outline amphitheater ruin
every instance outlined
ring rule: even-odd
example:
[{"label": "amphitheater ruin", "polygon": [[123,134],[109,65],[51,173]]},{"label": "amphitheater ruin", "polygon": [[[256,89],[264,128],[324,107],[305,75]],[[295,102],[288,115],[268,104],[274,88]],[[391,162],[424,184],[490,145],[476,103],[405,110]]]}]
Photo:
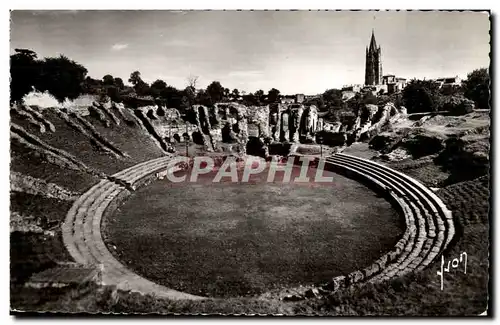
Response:
[{"label": "amphitheater ruin", "polygon": [[[301,156],[300,148],[315,145],[318,133],[326,131],[328,138],[323,140],[333,150],[324,158],[315,153],[314,160],[324,159],[326,169],[356,180],[383,196],[399,212],[405,223],[405,231],[395,246],[368,266],[344,275],[337,276],[326,282],[295,288],[294,295],[284,291],[278,295],[284,301],[293,301],[325,295],[347,287],[386,281],[425,268],[438,259],[452,241],[456,231],[452,213],[435,193],[416,179],[378,162],[341,152],[351,144],[368,139],[384,131],[387,126],[407,119],[406,111],[391,104],[380,106],[366,104],[352,124],[329,123],[320,118],[315,106],[305,107],[299,104],[279,104],[260,107],[248,107],[235,103],[223,103],[208,107],[196,105],[182,118],[176,109],[152,106],[131,109],[109,101],[103,103],[93,102],[86,112],[81,113],[62,108],[41,108],[36,106],[18,105],[11,109],[12,169],[11,187],[17,191],[25,191],[72,202],[61,226],[62,241],[74,264],[81,267],[97,267],[100,273],[100,284],[116,286],[120,290],[137,292],[173,299],[211,299],[203,296],[178,291],[156,283],[138,274],[120,261],[105,242],[102,232],[106,217],[113,214],[119,206],[139,189],[146,186],[164,174],[173,158],[183,155],[183,145],[193,143],[202,146],[201,152],[230,156],[256,155],[266,159],[274,155],[295,159]],[[287,146],[289,152],[284,153],[283,145]],[[56,176],[63,170],[67,171],[60,177]]]},{"label": "amphitheater ruin", "polygon": [[[34,200],[30,206],[12,205],[11,231],[42,236],[38,255],[46,262],[25,271],[24,260],[14,262],[15,271],[20,269],[17,281],[25,287],[40,288],[63,286],[66,282],[84,286],[90,281],[100,286],[111,286],[116,290],[178,301],[200,301],[215,299],[210,294],[168,285],[138,270],[110,239],[107,229],[120,221],[121,209],[135,195],[155,182],[167,182],[165,175],[189,168],[189,164],[172,166],[172,162],[181,157],[208,156],[222,161],[235,158],[240,161],[252,156],[265,161],[285,160],[299,166],[301,158],[306,157],[316,163],[323,162],[325,170],[355,181],[388,202],[404,223],[402,234],[391,248],[380,248],[380,254],[369,263],[346,273],[332,270],[329,280],[294,286],[276,286],[271,290],[259,289],[258,297],[289,303],[323,298],[350,288],[362,288],[369,284],[380,284],[428,269],[453,247],[461,228],[456,217],[428,181],[411,171],[426,163],[427,151],[431,156],[454,148],[456,136],[481,142],[489,137],[489,121],[485,112],[476,111],[464,117],[445,117],[435,114],[413,117],[391,103],[380,105],[363,105],[352,120],[330,122],[322,118],[315,107],[298,104],[279,104],[256,107],[246,107],[238,103],[220,103],[210,107],[195,105],[182,116],[176,109],[153,105],[133,108],[108,100],[103,102],[96,99],[85,109],[77,110],[61,107],[42,107],[26,104],[11,106],[11,200]],[[421,155],[422,150],[426,151],[422,158],[414,158],[416,165],[407,173],[397,164],[413,154]],[[451,140],[435,135],[436,130],[446,130]],[[483,156],[473,152],[474,162],[483,161]],[[332,186],[332,192],[343,189]],[[480,142],[473,142],[475,150]],[[381,142],[386,151],[379,149]],[[312,209],[311,214],[319,213]]]}]

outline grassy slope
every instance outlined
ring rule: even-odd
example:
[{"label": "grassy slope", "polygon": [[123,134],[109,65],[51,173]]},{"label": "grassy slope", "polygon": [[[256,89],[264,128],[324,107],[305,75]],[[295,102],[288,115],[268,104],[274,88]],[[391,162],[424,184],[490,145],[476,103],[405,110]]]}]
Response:
[{"label": "grassy slope", "polygon": [[33,177],[42,179],[48,182],[54,183],[70,190],[82,193],[98,182],[99,178],[88,173],[64,168],[49,162],[41,158],[34,150],[27,148],[15,141],[11,141],[11,163],[10,167],[12,171],[18,172]]},{"label": "grassy slope", "polygon": [[404,173],[418,180],[427,186],[432,187],[438,187],[442,185],[449,177],[450,173],[446,171],[440,166],[436,165],[433,161],[436,155],[430,155],[432,156],[427,156],[417,159],[408,159],[403,161],[395,162],[384,162],[387,166]]},{"label": "grassy slope", "polygon": [[50,145],[68,152],[79,159],[88,166],[109,174],[112,174],[129,166],[130,162],[128,164],[126,158],[119,159],[108,153],[97,150],[91,143],[89,137],[74,129],[69,125],[54,112],[50,109],[44,110],[44,116],[53,123],[56,129],[56,132],[39,135],[39,137]]},{"label": "grassy slope", "polygon": [[[152,138],[145,134],[146,131],[141,129],[138,125],[129,125],[117,111],[111,109],[120,122],[120,125],[116,125],[111,121],[109,128],[105,126],[94,118],[90,116],[83,117],[91,122],[98,132],[109,140],[118,147],[121,151],[126,153],[130,156],[132,161],[136,163],[160,157],[164,154],[163,150],[158,146]],[[133,120],[133,116],[126,116],[134,114],[128,109],[123,110],[127,120]]]},{"label": "grassy slope", "polygon": [[71,206],[72,202],[48,198],[40,196],[23,193],[13,192],[10,199],[11,203],[11,211],[18,212],[27,217],[30,216],[37,218],[45,217],[49,223],[39,225],[46,230],[50,229],[54,231],[54,235],[41,233],[23,232],[16,231],[10,234],[10,246],[11,280],[13,286],[22,285],[32,274],[53,266],[58,262],[65,261],[72,261],[72,259],[65,249],[60,230],[60,225],[63,221],[67,212]]},{"label": "grassy slope", "polygon": [[[21,286],[32,274],[53,266],[59,261],[72,261],[71,257],[65,250],[59,228],[73,202],[61,201],[23,193],[11,193],[11,212],[18,212],[27,217],[31,216],[35,218],[46,217],[50,224],[50,230],[54,231],[54,237],[49,234],[16,231],[10,234],[11,273],[13,306],[22,307],[24,303],[22,297],[17,297]],[[104,136],[110,136],[112,141],[121,136],[126,151],[136,156],[129,159],[117,159],[110,155],[96,150],[86,136],[76,131],[49,109],[44,111],[44,116],[56,126],[56,133],[40,133],[38,128],[15,115],[11,116],[13,122],[21,126],[50,145],[68,152],[72,154],[89,166],[108,173],[114,173],[138,162],[159,157],[161,151],[156,146],[152,140],[141,134],[141,130],[137,127],[131,128],[124,123],[118,128],[111,128]],[[82,193],[98,182],[98,178],[87,173],[68,169],[62,168],[41,158],[35,151],[13,141],[11,145],[11,170],[57,184],[70,190]]]}]

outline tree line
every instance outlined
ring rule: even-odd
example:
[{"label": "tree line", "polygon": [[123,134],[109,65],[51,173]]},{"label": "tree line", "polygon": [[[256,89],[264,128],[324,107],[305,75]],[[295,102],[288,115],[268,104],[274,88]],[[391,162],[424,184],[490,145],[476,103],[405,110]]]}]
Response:
[{"label": "tree line", "polygon": [[164,80],[158,79],[149,84],[143,80],[140,71],[135,71],[130,74],[127,85],[122,78],[107,74],[101,79],[95,79],[87,75],[88,71],[85,67],[63,55],[58,57],[38,59],[37,55],[34,51],[27,49],[16,49],[14,54],[10,56],[11,70],[11,103],[22,101],[23,97],[32,91],[48,92],[60,102],[75,99],[83,94],[87,94],[103,96],[109,96],[113,101],[121,102],[131,98],[151,98],[155,103],[169,107],[180,109],[184,109],[194,104],[200,104],[209,106],[219,102],[238,101],[247,106],[259,106],[279,102],[282,96],[279,90],[275,88],[270,89],[266,94],[262,89],[252,93],[248,93],[235,89],[226,88],[218,81],[213,81],[204,89],[197,89],[197,77],[188,77],[186,86],[183,90],[167,84]]},{"label": "tree line", "polygon": [[409,113],[413,113],[435,111],[449,111],[454,109],[467,100],[471,102],[476,108],[485,109],[489,109],[490,95],[490,78],[488,69],[484,68],[480,68],[473,71],[468,74],[466,79],[459,84],[442,87],[436,82],[432,80],[422,80],[414,79],[409,82],[402,92],[402,100]]},{"label": "tree line", "polygon": [[[197,89],[197,77],[189,77],[185,89],[178,89],[159,79],[149,84],[143,80],[139,71],[133,71],[127,81],[131,85],[126,85],[122,79],[108,74],[101,79],[94,79],[87,75],[87,69],[80,64],[64,56],[39,59],[34,51],[27,49],[16,49],[14,54],[10,56],[11,70],[11,103],[22,101],[24,96],[34,90],[49,93],[61,103],[67,99],[72,100],[83,94],[109,96],[113,101],[120,102],[132,98],[151,98],[154,102],[164,106],[182,110],[196,104],[210,106],[218,102],[238,101],[247,106],[257,106],[280,102],[282,95],[278,89],[272,88],[266,94],[262,89],[250,94],[236,89],[231,90],[225,87],[218,81],[213,81],[204,89]],[[332,119],[337,119],[340,114],[355,114],[361,105],[370,104],[380,105],[392,101],[398,106],[405,106],[410,113],[446,110],[465,99],[472,100],[477,108],[489,108],[490,92],[490,78],[487,68],[473,70],[460,85],[443,88],[431,80],[411,80],[401,93],[387,94],[358,93],[349,100],[342,99],[342,91],[338,89],[328,89],[324,93],[305,100],[304,105],[315,105],[320,112],[327,112]]]},{"label": "tree line", "polygon": [[11,80],[10,84],[11,94],[11,103],[21,101],[24,96],[34,90],[42,92],[47,92],[54,96],[58,101],[62,102],[66,99],[75,99],[82,94],[87,69],[81,65],[63,55],[53,58],[38,59],[36,52],[26,49],[16,49],[14,54],[10,56],[10,64]]}]

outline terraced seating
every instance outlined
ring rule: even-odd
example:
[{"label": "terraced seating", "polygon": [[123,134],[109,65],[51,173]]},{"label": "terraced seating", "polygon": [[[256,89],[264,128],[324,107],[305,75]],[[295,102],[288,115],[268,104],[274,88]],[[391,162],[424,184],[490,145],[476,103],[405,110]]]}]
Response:
[{"label": "terraced seating", "polygon": [[[437,196],[430,190],[414,179],[375,162],[343,154],[336,154],[327,158],[325,167],[346,174],[357,177],[385,193],[388,199],[401,209],[406,221],[406,231],[393,250],[381,257],[370,266],[362,270],[357,270],[345,276],[339,276],[321,287],[321,290],[334,291],[342,287],[370,282],[378,282],[401,276],[410,272],[423,269],[435,260],[447,247],[454,235],[455,231],[451,213]],[[115,285],[121,289],[153,294],[174,299],[202,299],[204,298],[172,290],[143,278],[130,270],[118,261],[105,246],[101,233],[101,219],[111,203],[125,198],[139,186],[144,185],[144,179],[156,177],[167,168],[173,156],[169,155],[141,163],[121,171],[102,181],[83,194],[74,204],[68,213],[63,228],[63,237],[65,245],[77,263],[101,265],[104,283]]]},{"label": "terraced seating", "polygon": [[396,245],[393,250],[381,257],[372,265],[360,271],[353,272],[346,277],[337,277],[330,284],[324,285],[322,289],[335,290],[343,286],[365,281],[378,282],[401,276],[410,272],[423,269],[435,260],[437,256],[445,250],[455,233],[453,221],[451,213],[437,196],[430,190],[414,179],[378,163],[361,158],[338,153],[326,159],[326,168],[331,168],[338,171],[360,177],[386,193],[392,201],[399,205],[405,217],[407,227],[404,235]]},{"label": "terraced seating", "polygon": [[[101,220],[105,211],[113,200],[130,194],[124,187],[110,180],[102,180],[79,198],[74,204],[68,213],[62,228],[63,232],[63,239],[66,247],[77,263],[88,265],[93,264],[101,265],[103,284],[116,285],[119,289],[136,291],[144,293],[152,293],[158,296],[174,299],[202,299],[200,297],[176,291],[154,283],[134,273],[116,259],[109,251],[105,245],[101,233]],[[115,180],[120,180],[132,186],[142,178],[167,168],[172,156],[166,156],[139,164],[112,175]]]}]

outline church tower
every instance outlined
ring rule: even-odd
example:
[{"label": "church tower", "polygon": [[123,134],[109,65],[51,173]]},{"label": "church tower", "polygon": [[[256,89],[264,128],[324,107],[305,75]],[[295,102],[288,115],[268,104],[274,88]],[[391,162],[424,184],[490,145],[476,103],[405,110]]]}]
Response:
[{"label": "church tower", "polygon": [[377,46],[375,38],[373,28],[372,30],[372,34],[369,47],[366,48],[366,57],[365,80],[365,85],[377,85],[382,84],[382,69],[381,48]]}]

